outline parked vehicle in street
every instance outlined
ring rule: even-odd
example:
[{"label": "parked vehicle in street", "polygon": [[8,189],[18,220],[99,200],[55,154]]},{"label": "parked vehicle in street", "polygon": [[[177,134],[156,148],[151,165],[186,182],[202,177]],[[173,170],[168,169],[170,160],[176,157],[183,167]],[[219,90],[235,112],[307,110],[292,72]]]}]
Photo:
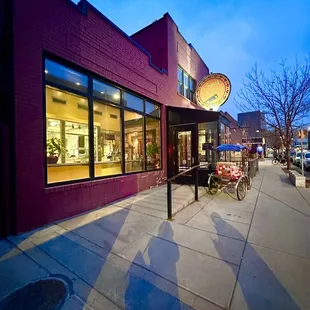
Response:
[{"label": "parked vehicle in street", "polygon": [[290,153],[290,159],[292,163],[295,155],[296,155],[296,151],[295,150],[291,150]]},{"label": "parked vehicle in street", "polygon": [[307,152],[306,154],[305,152],[303,164],[305,169],[306,170],[310,170],[310,152]]},{"label": "parked vehicle in street", "polygon": [[301,154],[302,154],[301,152],[297,152],[295,156],[293,158],[293,164],[297,165],[295,166],[300,166],[301,158]]}]

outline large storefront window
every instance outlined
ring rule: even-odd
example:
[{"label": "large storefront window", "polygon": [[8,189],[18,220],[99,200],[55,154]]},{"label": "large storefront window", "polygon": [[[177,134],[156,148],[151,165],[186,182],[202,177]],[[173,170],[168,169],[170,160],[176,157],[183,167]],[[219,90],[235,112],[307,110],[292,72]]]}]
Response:
[{"label": "large storefront window", "polygon": [[46,86],[46,123],[47,163],[48,167],[47,172],[48,183],[50,183],[87,178],[89,177],[89,143],[88,120],[88,103],[87,99],[58,89]]},{"label": "large storefront window", "polygon": [[157,169],[160,168],[160,160],[161,156],[160,143],[160,136],[161,138],[160,129],[160,121],[156,119],[150,117],[146,117],[146,146],[147,166],[147,170]]},{"label": "large storefront window", "polygon": [[95,154],[94,158],[95,162],[95,176],[104,176],[122,173],[122,167],[121,163],[122,159],[121,148],[121,124],[120,109],[104,104],[98,102],[94,102],[94,146]]},{"label": "large storefront window", "polygon": [[160,120],[160,108],[158,104],[148,101],[143,98],[124,91],[120,88],[92,78],[91,74],[83,74],[46,58],[44,67],[46,94],[46,179],[48,184],[124,174],[125,173],[161,169],[161,143]]},{"label": "large storefront window", "polygon": [[[199,152],[199,161],[202,163],[214,163],[216,160],[216,151],[214,150],[218,145],[218,141],[217,136],[218,138],[217,122],[209,122],[207,123],[200,123],[198,128],[199,128],[198,146]],[[204,149],[204,145],[205,143],[205,147]]]},{"label": "large storefront window", "polygon": [[144,170],[144,144],[143,121],[143,115],[133,112],[125,111],[124,115],[125,137],[125,172],[129,172],[140,171]]}]

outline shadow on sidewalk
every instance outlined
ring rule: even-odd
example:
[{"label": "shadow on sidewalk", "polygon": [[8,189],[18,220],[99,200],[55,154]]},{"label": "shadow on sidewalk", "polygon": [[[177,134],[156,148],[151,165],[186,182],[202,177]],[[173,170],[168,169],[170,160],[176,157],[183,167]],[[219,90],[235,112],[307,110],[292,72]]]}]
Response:
[{"label": "shadow on sidewalk", "polygon": [[[22,235],[12,237],[17,246],[26,247],[24,252],[19,252],[10,244],[4,249],[0,250],[0,273],[3,286],[0,290],[0,309],[2,301],[16,289],[20,288],[28,283],[47,276],[59,277],[66,282],[71,289],[86,302],[90,304],[94,303],[98,304],[98,292],[118,305],[127,309],[168,309],[179,310],[182,303],[178,300],[177,286],[172,285],[169,294],[145,280],[145,276],[137,264],[154,272],[168,274],[171,281],[177,283],[176,263],[179,259],[179,249],[173,238],[173,231],[169,222],[162,222],[158,234],[159,238],[154,237],[150,240],[146,251],[150,260],[150,264],[146,263],[141,252],[136,255],[135,261],[128,271],[117,267],[108,259],[114,251],[118,252],[138,239],[158,222],[155,218],[130,210],[131,206],[122,209],[112,207],[109,211],[100,212],[94,217],[88,213],[57,224],[67,230],[61,233],[53,233],[48,227]],[[170,240],[166,249],[162,244],[160,236]],[[63,266],[73,274],[73,279],[69,278],[70,274],[62,275]],[[27,256],[31,257],[47,270],[37,267]],[[149,273],[155,278],[155,274]],[[135,275],[140,274],[141,278]]]},{"label": "shadow on sidewalk", "polygon": [[[126,306],[126,310],[133,309],[131,310],[142,309],[171,309],[176,310],[181,309],[180,301],[178,299],[178,290],[176,285],[173,285],[170,291],[171,295],[164,293],[149,283],[141,280],[137,282],[137,278],[132,276],[131,273],[136,266],[139,265],[146,269],[148,269],[157,274],[165,275],[172,282],[177,283],[176,263],[179,259],[179,249],[173,238],[173,231],[169,222],[164,222],[159,226],[158,237],[152,237],[143,255],[141,251],[138,252],[129,270],[129,283],[125,294]],[[149,264],[144,260],[147,253],[149,260]],[[170,244],[162,242],[160,238],[166,239]],[[150,273],[150,275],[155,280],[155,274]],[[166,248],[165,244],[169,245]]]},{"label": "shadow on sidewalk", "polygon": [[[273,272],[250,243],[247,243],[245,252],[243,258],[240,272],[237,280],[241,289],[249,310],[301,310],[289,293],[279,280],[277,278]],[[230,231],[234,232],[234,236],[240,236],[238,239],[242,240],[242,236],[236,229],[226,222],[218,221],[213,221],[217,232],[220,233],[223,229],[222,224],[227,230],[227,225]],[[219,239],[214,241],[215,247],[220,257],[227,257],[227,250],[224,243]],[[211,218],[220,218],[220,215],[215,212],[211,214]]]}]

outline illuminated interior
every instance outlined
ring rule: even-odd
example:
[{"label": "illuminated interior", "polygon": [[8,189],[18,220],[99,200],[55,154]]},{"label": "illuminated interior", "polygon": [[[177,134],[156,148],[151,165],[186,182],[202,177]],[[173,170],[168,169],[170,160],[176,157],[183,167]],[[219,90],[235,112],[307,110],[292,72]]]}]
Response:
[{"label": "illuminated interior", "polygon": [[54,162],[48,162],[47,177],[48,175],[48,183],[58,182],[76,179],[89,178],[89,144],[88,121],[88,103],[86,99],[48,86],[46,89],[46,121],[47,145],[52,144],[52,139],[56,138],[60,140],[63,146],[63,153],[59,154],[56,152]]},{"label": "illuminated interior", "polygon": [[[95,79],[91,79],[92,88],[89,87],[89,77],[86,75],[46,59],[45,65],[46,93],[46,148],[47,184],[90,178],[93,174],[94,177],[111,176],[126,173],[157,169],[161,168],[160,110],[159,106],[131,93],[122,91],[118,88]],[[90,126],[89,122],[91,118],[93,122],[93,135],[91,140],[89,130]],[[89,102],[93,102],[93,107],[89,107]],[[93,112],[92,119],[88,114]],[[93,140],[93,148],[89,147]],[[93,159],[90,155],[93,149]]]}]

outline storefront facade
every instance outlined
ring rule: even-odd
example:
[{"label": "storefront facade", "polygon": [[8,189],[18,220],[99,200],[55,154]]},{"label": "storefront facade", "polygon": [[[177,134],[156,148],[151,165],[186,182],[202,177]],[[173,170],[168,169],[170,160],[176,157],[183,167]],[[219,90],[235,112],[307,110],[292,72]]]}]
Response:
[{"label": "storefront facade", "polygon": [[[164,184],[167,173],[168,149],[170,144],[168,127],[174,122],[167,116],[172,108],[203,112],[204,117],[199,124],[199,144],[203,138],[219,142],[219,112],[205,112],[194,103],[195,85],[210,72],[193,47],[184,40],[171,17],[167,14],[130,38],[88,2],[82,1],[77,5],[70,1],[60,0],[46,2],[37,0],[26,1],[14,0],[5,11],[13,13],[14,21],[12,27],[6,24],[6,38],[11,37],[12,43],[6,47],[12,51],[11,67],[12,83],[0,91],[6,105],[1,123],[1,140],[7,153],[2,175],[0,181],[5,181],[5,176],[10,175],[10,180],[4,183],[4,196],[1,202],[5,230],[2,234],[23,232],[109,203],[153,186]],[[154,32],[161,33],[161,36],[154,36]],[[189,125],[185,120],[182,125]]]}]

